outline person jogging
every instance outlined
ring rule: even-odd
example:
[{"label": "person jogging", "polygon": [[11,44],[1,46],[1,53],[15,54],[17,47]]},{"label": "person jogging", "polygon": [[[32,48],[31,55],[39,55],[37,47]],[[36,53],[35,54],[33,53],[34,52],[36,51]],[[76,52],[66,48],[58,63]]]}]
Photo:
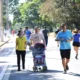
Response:
[{"label": "person jogging", "polygon": [[74,34],[73,39],[73,46],[76,53],[76,54],[75,58],[78,59],[78,50],[80,46],[80,27],[79,29],[78,27],[77,32],[78,33]]},{"label": "person jogging", "polygon": [[64,69],[64,75],[66,73],[69,68],[68,64],[70,60],[71,48],[70,41],[74,40],[73,39],[73,36],[71,31],[66,29],[67,25],[66,27],[66,24],[63,24],[62,26],[62,30],[59,32],[58,33],[56,37],[56,41],[60,41],[60,52],[62,60],[62,64]]}]

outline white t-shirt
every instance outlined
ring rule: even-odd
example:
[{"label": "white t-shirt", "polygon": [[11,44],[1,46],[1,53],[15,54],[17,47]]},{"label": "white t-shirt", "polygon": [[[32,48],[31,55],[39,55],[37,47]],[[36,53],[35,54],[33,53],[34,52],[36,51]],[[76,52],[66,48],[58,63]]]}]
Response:
[{"label": "white t-shirt", "polygon": [[43,34],[37,33],[35,33],[31,35],[31,38],[30,38],[33,43],[31,44],[35,45],[37,43],[43,43],[44,38]]}]

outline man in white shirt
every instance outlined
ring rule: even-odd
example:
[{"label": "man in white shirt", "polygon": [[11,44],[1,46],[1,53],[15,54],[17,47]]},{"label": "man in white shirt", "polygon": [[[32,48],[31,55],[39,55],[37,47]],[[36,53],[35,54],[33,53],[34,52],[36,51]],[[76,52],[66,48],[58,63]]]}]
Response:
[{"label": "man in white shirt", "polygon": [[33,46],[37,43],[44,43],[42,44],[46,45],[44,36],[42,35],[44,34],[39,33],[39,28],[37,27],[35,27],[35,33],[32,34],[30,39],[31,41],[32,46]]}]

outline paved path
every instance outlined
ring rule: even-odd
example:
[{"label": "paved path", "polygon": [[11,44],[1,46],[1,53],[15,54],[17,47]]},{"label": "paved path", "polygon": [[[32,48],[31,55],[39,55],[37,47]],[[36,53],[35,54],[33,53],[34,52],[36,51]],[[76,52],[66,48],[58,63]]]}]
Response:
[{"label": "paved path", "polygon": [[2,80],[3,77],[7,68],[8,68],[9,62],[9,57],[10,57],[12,53],[15,53],[13,52],[14,48],[14,42],[13,44],[14,39],[13,38],[8,42],[10,43],[7,43],[4,45],[0,47],[0,80]]},{"label": "paved path", "polygon": [[2,80],[19,80],[17,79],[22,80],[80,80],[80,56],[79,54],[79,59],[77,60],[75,60],[74,55],[75,57],[75,53],[73,49],[72,48],[71,55],[71,60],[69,64],[69,68],[70,68],[68,72],[66,73],[68,74],[63,74],[63,68],[61,62],[61,58],[59,52],[59,48],[57,46],[56,41],[55,43],[54,38],[50,38],[49,40],[49,44],[46,50],[46,60],[48,68],[48,71],[46,72],[33,72],[32,67],[33,67],[33,63],[32,56],[31,52],[27,50],[26,57],[26,69],[19,72],[17,71],[16,58],[15,52],[13,50],[13,54],[9,57],[8,58],[6,57],[8,63],[8,67],[4,75]]}]

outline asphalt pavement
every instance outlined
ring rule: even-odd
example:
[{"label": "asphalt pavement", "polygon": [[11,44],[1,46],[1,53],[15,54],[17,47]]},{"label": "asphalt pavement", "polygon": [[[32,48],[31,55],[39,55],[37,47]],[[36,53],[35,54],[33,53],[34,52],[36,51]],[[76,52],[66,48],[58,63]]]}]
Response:
[{"label": "asphalt pavement", "polygon": [[[69,72],[68,70],[67,74],[63,74],[63,69],[61,61],[61,59],[59,51],[59,47],[58,47],[56,42],[55,42],[54,38],[49,38],[49,42],[45,52],[46,54],[46,62],[48,69],[48,71],[44,72],[34,72],[32,68],[33,67],[33,63],[32,52],[28,49],[27,48],[26,57],[26,69],[24,70],[22,69],[21,71],[17,71],[16,59],[15,46],[14,44],[15,40],[14,41],[9,43],[9,46],[7,50],[10,50],[6,53],[9,54],[5,56],[4,54],[2,57],[0,55],[0,61],[2,60],[2,64],[1,65],[1,61],[0,63],[0,66],[2,66],[3,63],[5,66],[6,67],[1,67],[0,69],[1,72],[0,77],[2,76],[2,78],[0,78],[0,80],[80,80],[80,55],[79,53],[79,58],[77,61],[75,58],[75,53],[73,49],[73,48],[72,46],[71,54],[71,58],[69,64]],[[2,53],[5,54],[5,53],[6,52]],[[12,52],[9,51],[11,50]],[[80,50],[79,51],[80,53]]]}]

